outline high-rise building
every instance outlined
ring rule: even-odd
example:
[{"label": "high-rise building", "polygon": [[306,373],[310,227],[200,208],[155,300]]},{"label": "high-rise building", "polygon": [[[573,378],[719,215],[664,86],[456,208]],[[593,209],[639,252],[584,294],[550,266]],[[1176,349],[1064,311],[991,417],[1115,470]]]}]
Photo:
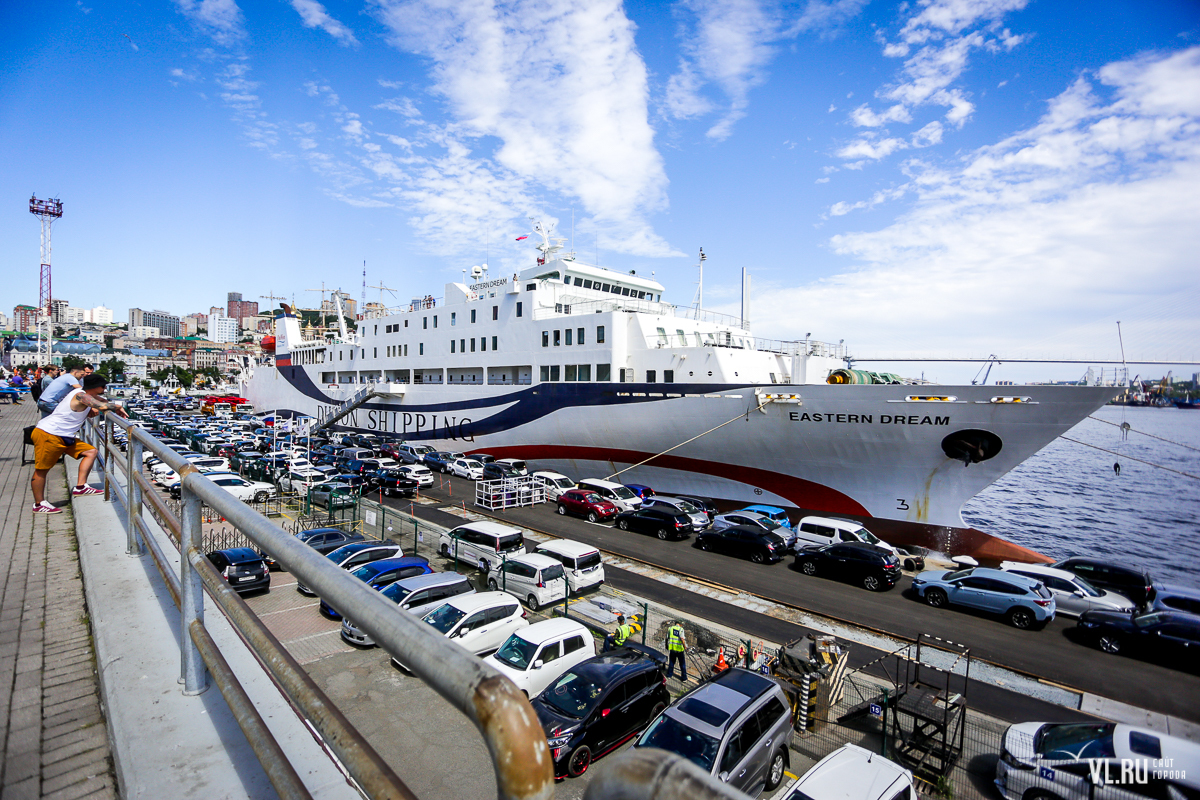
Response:
[{"label": "high-rise building", "polygon": [[108,325],[112,323],[113,319],[113,311],[103,306],[93,307],[88,313],[88,317],[84,321],[100,325]]},{"label": "high-rise building", "polygon": [[129,328],[146,326],[155,327],[161,331],[163,337],[170,338],[179,338],[181,331],[181,321],[179,317],[161,310],[147,311],[137,308],[130,308],[129,313]]},{"label": "high-rise building", "polygon": [[0,331],[5,331],[9,330],[9,326],[10,320],[6,315],[0,312]]},{"label": "high-rise building", "polygon": [[[357,303],[348,293],[344,292],[334,291],[333,295],[340,298],[341,302],[342,312],[345,317],[352,319],[356,318],[357,308]],[[331,299],[323,301],[322,306],[322,315],[336,315],[337,311],[337,304],[335,299]]]},{"label": "high-rise building", "polygon": [[36,332],[39,313],[39,309],[35,307],[21,304],[14,307],[14,311],[12,325],[14,330],[18,332]]},{"label": "high-rise building", "polygon": [[221,343],[233,343],[238,341],[240,337],[240,325],[237,319],[230,317],[210,315],[209,320],[207,338],[211,341]]},{"label": "high-rise building", "polygon": [[66,316],[66,312],[69,306],[69,301],[62,299],[52,299],[51,304],[51,321],[56,324],[63,324],[67,322]]},{"label": "high-rise building", "polygon": [[252,317],[258,314],[258,303],[255,301],[243,301],[241,293],[231,292],[227,294],[227,303],[226,316],[236,319],[240,321],[248,317]]}]

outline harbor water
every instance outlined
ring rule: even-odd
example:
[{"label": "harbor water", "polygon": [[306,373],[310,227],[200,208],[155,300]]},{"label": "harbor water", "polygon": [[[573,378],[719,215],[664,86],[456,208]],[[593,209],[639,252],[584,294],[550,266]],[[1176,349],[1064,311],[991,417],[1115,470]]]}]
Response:
[{"label": "harbor water", "polygon": [[[1159,580],[1200,587],[1200,480],[1131,460],[1135,458],[1194,475],[1200,475],[1200,411],[1166,408],[1106,406],[1065,435],[1119,454],[1115,455],[1059,438],[966,504],[962,515],[969,525],[1055,558],[1077,555],[1102,558],[1143,567]],[[1124,439],[1119,425],[1126,421],[1132,429]],[[1119,462],[1120,474],[1112,467]]]}]

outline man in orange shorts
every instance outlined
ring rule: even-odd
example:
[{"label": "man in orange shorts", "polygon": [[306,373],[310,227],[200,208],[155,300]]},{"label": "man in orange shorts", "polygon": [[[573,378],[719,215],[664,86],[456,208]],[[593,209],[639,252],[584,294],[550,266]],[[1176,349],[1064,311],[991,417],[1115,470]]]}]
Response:
[{"label": "man in orange shorts", "polygon": [[64,454],[80,460],[77,486],[72,491],[73,495],[100,494],[100,490],[86,485],[87,477],[98,453],[94,447],[76,438],[85,420],[101,411],[110,410],[127,417],[120,405],[111,403],[101,397],[107,383],[100,374],[92,374],[84,378],[82,388],[73,390],[57,404],[53,412],[38,423],[31,436],[35,445],[35,469],[30,483],[35,503],[32,512],[50,514],[61,513],[61,509],[45,501],[44,492],[47,474]]}]

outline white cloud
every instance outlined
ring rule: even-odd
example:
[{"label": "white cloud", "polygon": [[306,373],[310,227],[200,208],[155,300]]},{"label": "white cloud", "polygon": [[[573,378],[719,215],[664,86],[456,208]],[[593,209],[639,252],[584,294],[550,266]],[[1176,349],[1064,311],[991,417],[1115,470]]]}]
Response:
[{"label": "white cloud", "polygon": [[357,41],[351,30],[343,24],[329,15],[323,5],[315,0],[290,0],[292,6],[301,17],[302,22],[305,27],[322,29],[336,40],[343,45],[356,45]]},{"label": "white cloud", "polygon": [[421,130],[426,144],[440,148],[446,155],[428,158],[423,169],[414,169],[404,194],[423,214],[417,224],[445,248],[462,247],[465,231],[474,237],[491,221],[525,225],[524,212],[537,209],[541,193],[551,192],[553,205],[561,207],[562,198],[578,197],[586,214],[577,227],[598,230],[603,249],[647,255],[678,255],[650,227],[645,215],[665,208],[667,179],[648,119],[647,72],[634,44],[634,28],[617,0],[604,0],[583,5],[566,0],[519,0],[501,5],[470,5],[443,0],[427,3],[375,0],[376,15],[390,31],[393,45],[429,57],[433,63],[433,93],[442,97],[453,122],[439,131],[429,126]]},{"label": "white cloud", "polygon": [[235,0],[175,0],[176,5],[183,14],[204,33],[223,45],[229,45],[245,38],[245,33],[242,13]]},{"label": "white cloud", "polygon": [[904,140],[897,138],[876,139],[872,137],[863,136],[838,150],[836,155],[845,159],[865,159],[878,160],[884,158],[901,149],[905,149],[909,146]]},{"label": "white cloud", "polygon": [[911,122],[911,115],[908,109],[900,104],[893,105],[882,113],[877,113],[870,110],[867,105],[863,104],[852,112],[850,116],[852,124],[862,127],[879,127],[891,122]]},{"label": "white cloud", "polygon": [[[970,154],[953,170],[911,163],[907,190],[919,197],[913,209],[882,230],[836,235],[829,241],[833,251],[856,262],[841,274],[802,288],[761,287],[753,308],[760,333],[798,337],[810,330],[826,338],[842,337],[851,325],[857,355],[980,354],[1021,355],[1035,342],[1047,357],[1111,358],[1115,350],[1110,321],[1150,297],[1200,297],[1200,271],[1195,270],[1195,254],[1200,248],[1200,121],[1200,47],[1163,56],[1159,54],[1108,65],[1092,76],[1082,78],[1049,103],[1037,125]],[[1143,323],[1147,354],[1192,360],[1200,321],[1193,308]],[[878,194],[867,200],[840,204],[830,209],[831,216],[876,203]],[[848,319],[845,308],[869,308],[869,313]]]},{"label": "white cloud", "polygon": [[841,25],[858,15],[870,0],[808,0],[802,13],[788,28],[784,33],[785,36],[791,36],[801,32],[812,31],[820,31],[827,34],[834,31]]}]

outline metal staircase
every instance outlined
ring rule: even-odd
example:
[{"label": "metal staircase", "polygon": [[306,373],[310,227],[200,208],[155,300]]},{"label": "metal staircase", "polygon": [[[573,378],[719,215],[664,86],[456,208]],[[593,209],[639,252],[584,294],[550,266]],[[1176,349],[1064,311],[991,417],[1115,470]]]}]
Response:
[{"label": "metal staircase", "polygon": [[384,395],[389,393],[378,390],[374,385],[368,385],[354,394],[337,407],[335,412],[313,427],[313,431],[322,430],[332,425],[374,397]]}]

